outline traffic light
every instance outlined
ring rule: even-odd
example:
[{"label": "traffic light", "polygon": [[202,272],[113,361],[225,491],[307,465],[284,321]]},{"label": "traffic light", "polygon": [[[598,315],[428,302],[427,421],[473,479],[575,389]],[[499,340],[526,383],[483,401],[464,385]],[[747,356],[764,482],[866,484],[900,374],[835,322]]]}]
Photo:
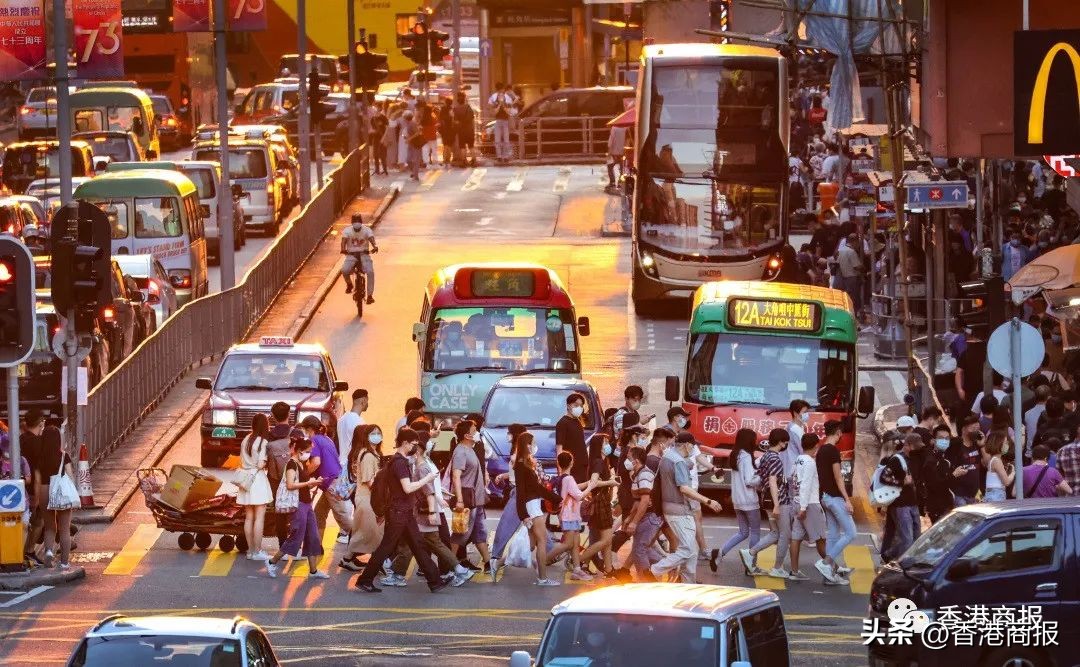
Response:
[{"label": "traffic light", "polygon": [[430,62],[428,54],[428,28],[426,24],[417,22],[412,28],[411,32],[404,37],[406,45],[402,50],[402,54],[409,58],[422,69],[426,70]]},{"label": "traffic light", "polygon": [[333,113],[335,107],[333,103],[325,102],[329,91],[321,86],[321,78],[318,72],[314,70],[308,71],[307,90],[311,122],[313,127],[320,125],[326,118],[329,114]]},{"label": "traffic light", "polygon": [[111,267],[111,226],[107,214],[96,206],[87,202],[81,201],[58,210],[52,221],[52,237],[51,288],[53,304],[59,314],[65,317],[74,310],[76,333],[91,333],[94,329],[95,321],[101,309],[112,304],[111,284],[109,274]]},{"label": "traffic light", "polygon": [[434,64],[443,62],[450,54],[450,50],[446,45],[449,41],[450,35],[443,31],[433,29],[428,31],[427,35],[429,44],[428,53],[429,62]]},{"label": "traffic light", "polygon": [[999,276],[991,276],[980,280],[965,282],[960,284],[962,298],[970,300],[970,307],[959,312],[959,319],[962,325],[971,328],[974,336],[980,340],[987,341],[994,330],[1006,320],[1004,280]]},{"label": "traffic light", "polygon": [[359,41],[354,44],[355,58],[355,70],[352,74],[352,85],[357,94],[367,91],[374,91],[378,89],[379,84],[389,76],[387,54],[377,53],[370,50],[365,42]]},{"label": "traffic light", "polygon": [[13,237],[3,236],[0,240],[0,365],[15,365],[25,360],[33,350],[35,329],[35,270],[32,257],[26,246]]}]

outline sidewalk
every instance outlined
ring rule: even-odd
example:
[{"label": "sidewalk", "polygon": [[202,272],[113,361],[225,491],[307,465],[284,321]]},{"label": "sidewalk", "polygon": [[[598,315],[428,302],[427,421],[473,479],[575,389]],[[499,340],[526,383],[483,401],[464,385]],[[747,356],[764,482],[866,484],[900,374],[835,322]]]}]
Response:
[{"label": "sidewalk", "polygon": [[[221,361],[219,357],[193,369],[171,390],[165,398],[125,439],[123,444],[92,468],[95,507],[77,511],[74,519],[75,523],[110,523],[138,487],[137,470],[152,467],[162,460],[169,449],[200,417],[207,393],[194,387],[194,377],[214,375]],[[347,224],[353,213],[360,212],[375,225],[399,192],[390,185],[373,184],[369,190],[350,203],[338,218],[330,232],[251,333],[247,340],[256,340],[263,335],[286,335],[296,338],[302,333],[337,277],[334,267],[339,260],[337,233]]]}]

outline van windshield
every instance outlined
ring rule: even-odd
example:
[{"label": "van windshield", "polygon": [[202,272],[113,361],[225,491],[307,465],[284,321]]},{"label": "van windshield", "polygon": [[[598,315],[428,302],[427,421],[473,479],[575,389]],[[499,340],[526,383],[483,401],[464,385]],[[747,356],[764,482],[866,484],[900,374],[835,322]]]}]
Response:
[{"label": "van windshield", "polygon": [[710,619],[606,614],[565,614],[556,615],[551,621],[536,667],[568,665],[618,665],[622,667],[652,667],[656,665],[678,665],[682,667],[714,667],[720,663],[720,633],[716,622]]},{"label": "van windshield", "polygon": [[984,516],[970,512],[952,512],[932,526],[917,539],[901,558],[901,565],[907,568],[920,567],[933,567],[944,557],[951,552],[964,537],[986,520]]},{"label": "van windshield", "polygon": [[[229,149],[229,171],[231,179],[257,179],[266,178],[268,173],[267,167],[266,152],[260,148],[237,149]],[[197,161],[213,161],[219,158],[217,150],[208,148],[196,150],[193,159]]]}]

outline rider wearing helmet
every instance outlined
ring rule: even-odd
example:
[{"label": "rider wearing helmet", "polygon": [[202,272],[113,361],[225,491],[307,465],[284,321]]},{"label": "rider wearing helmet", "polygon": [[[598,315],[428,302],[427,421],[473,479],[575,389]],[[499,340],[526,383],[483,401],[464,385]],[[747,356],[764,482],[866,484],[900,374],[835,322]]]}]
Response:
[{"label": "rider wearing helmet", "polygon": [[366,276],[367,292],[367,304],[374,303],[373,295],[375,282],[373,263],[370,255],[377,253],[378,249],[373,231],[370,226],[364,225],[361,214],[357,213],[352,215],[351,225],[343,230],[341,237],[341,253],[346,255],[341,272],[346,285],[346,294],[351,293],[353,289],[352,274],[358,263]]},{"label": "rider wearing helmet", "polygon": [[45,239],[42,231],[35,225],[26,225],[22,231],[23,240],[25,244],[30,251],[32,255],[43,255],[47,254],[47,249],[45,245]]}]

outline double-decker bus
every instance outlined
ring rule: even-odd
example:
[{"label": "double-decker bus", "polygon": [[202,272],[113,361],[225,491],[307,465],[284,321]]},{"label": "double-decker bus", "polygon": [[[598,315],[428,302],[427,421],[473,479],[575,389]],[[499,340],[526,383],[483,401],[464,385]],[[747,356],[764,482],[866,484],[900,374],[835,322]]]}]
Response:
[{"label": "double-decker bus", "polygon": [[[874,388],[858,386],[856,343],[857,325],[850,297],[842,291],[822,287],[758,281],[716,281],[698,287],[693,301],[685,369],[685,383],[679,396],[669,395],[667,400],[679,400],[690,415],[690,427],[697,440],[704,445],[728,450],[740,428],[750,428],[764,441],[773,428],[785,428],[790,420],[789,406],[793,400],[803,399],[812,407],[806,430],[822,436],[826,420],[839,420],[844,428],[838,447],[841,452],[841,471],[850,489],[857,417],[865,417],[874,407]],[[728,486],[730,470],[726,466],[722,476],[701,477],[702,488]],[[678,386],[678,377],[668,379],[669,388]]]},{"label": "double-decker bus", "polygon": [[759,47],[710,44],[647,45],[642,52],[638,84],[635,152],[637,174],[633,197],[633,253],[632,298],[639,313],[646,313],[664,299],[687,299],[706,281],[771,279],[779,270],[779,253],[787,234],[786,189],[789,134],[787,62],[777,51]]}]

